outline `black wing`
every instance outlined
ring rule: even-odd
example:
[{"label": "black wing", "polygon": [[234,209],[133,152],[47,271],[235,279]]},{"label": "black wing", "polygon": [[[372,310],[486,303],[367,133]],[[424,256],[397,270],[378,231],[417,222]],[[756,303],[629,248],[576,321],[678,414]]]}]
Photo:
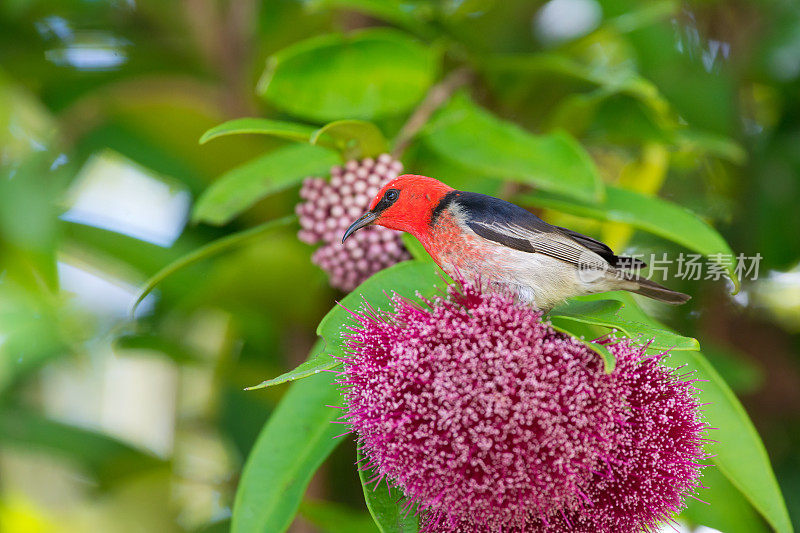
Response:
[{"label": "black wing", "polygon": [[480,236],[518,250],[531,253],[540,253],[569,263],[585,265],[592,258],[586,254],[587,250],[599,256],[611,266],[621,268],[639,268],[645,264],[637,259],[616,256],[608,246],[597,240],[574,231],[549,224],[530,212],[512,203],[483,194],[458,191],[453,191],[442,202],[453,203],[464,212],[467,218],[467,225]]}]

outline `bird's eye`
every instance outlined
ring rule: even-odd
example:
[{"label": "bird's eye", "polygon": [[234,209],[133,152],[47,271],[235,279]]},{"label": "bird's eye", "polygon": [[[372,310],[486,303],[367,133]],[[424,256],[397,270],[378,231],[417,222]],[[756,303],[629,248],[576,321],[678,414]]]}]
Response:
[{"label": "bird's eye", "polygon": [[390,189],[385,193],[384,197],[388,202],[392,202],[396,201],[399,195],[398,191],[394,189]]}]

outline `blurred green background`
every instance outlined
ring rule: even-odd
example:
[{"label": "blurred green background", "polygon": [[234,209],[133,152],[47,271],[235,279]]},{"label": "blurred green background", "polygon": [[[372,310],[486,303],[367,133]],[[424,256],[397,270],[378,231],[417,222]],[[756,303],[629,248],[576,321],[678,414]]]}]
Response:
[{"label": "blurred green background", "polygon": [[[175,272],[141,303],[134,321],[128,314],[140,286],[161,268],[205,243],[292,213],[299,197],[297,181],[260,191],[234,212],[221,214],[193,207],[209,185],[255,158],[293,143],[263,134],[226,136],[199,145],[201,134],[225,120],[248,116],[301,121],[316,127],[337,119],[369,119],[392,139],[431,86],[456,67],[472,76],[452,105],[466,105],[466,93],[485,109],[534,133],[568,135],[580,142],[606,184],[667,199],[690,209],[721,231],[735,253],[762,254],[759,275],[733,297],[722,280],[669,281],[669,285],[694,297],[682,308],[647,307],[662,321],[702,342],[703,352],[738,395],[763,438],[795,525],[800,525],[800,81],[800,4],[789,0],[715,1],[552,0],[548,2],[471,0],[4,0],[0,5],[0,528],[4,531],[226,531],[243,462],[286,386],[248,392],[242,390],[303,362],[314,342],[316,324],[342,294],[328,287],[326,275],[309,261],[313,249],[297,239],[292,225]],[[544,219],[601,238],[620,251],[679,255],[684,247],[626,224],[579,217],[531,195],[529,184],[498,181],[490,168],[461,160],[469,155],[447,151],[447,138],[422,129],[402,158],[407,171],[435,176],[457,187],[530,201]],[[353,441],[344,439],[312,479],[292,532],[373,531],[355,470]],[[286,47],[313,37],[387,26],[379,46],[343,59],[319,53],[306,63],[267,62]],[[701,522],[728,531],[767,531],[766,524],[734,488],[727,501],[715,501]],[[350,97],[375,82],[384,92]],[[690,508],[685,523],[698,523]]]}]

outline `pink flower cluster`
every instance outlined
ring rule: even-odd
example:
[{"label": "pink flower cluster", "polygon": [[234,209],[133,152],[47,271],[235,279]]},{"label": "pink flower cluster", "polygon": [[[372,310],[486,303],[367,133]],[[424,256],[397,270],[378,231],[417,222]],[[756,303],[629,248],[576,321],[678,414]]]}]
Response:
[{"label": "pink flower cluster", "polygon": [[336,166],[331,169],[331,178],[329,182],[321,178],[306,178],[299,194],[306,201],[297,205],[296,210],[301,226],[298,236],[301,240],[310,244],[323,243],[312,256],[312,261],[328,273],[331,286],[348,292],[376,272],[411,257],[403,245],[399,232],[376,226],[367,227],[354,234],[342,245],[341,238],[350,224],[367,211],[370,202],[384,184],[398,176],[402,169],[402,163],[383,153],[376,159],[349,160],[344,167]]},{"label": "pink flower cluster", "polygon": [[346,418],[369,462],[365,465],[403,490],[409,505],[418,504],[424,531],[451,532],[573,531],[621,533],[656,529],[684,507],[684,499],[700,488],[705,424],[701,419],[694,385],[662,362],[663,356],[644,356],[644,349],[626,340],[604,339],[618,363],[613,373],[605,374],[601,358],[576,339],[556,331],[541,321],[541,312],[514,302],[509,295],[485,292],[465,283],[423,307],[395,296],[393,313],[379,314],[367,307],[356,314],[359,324],[348,333],[349,352],[341,379],[347,406]]}]

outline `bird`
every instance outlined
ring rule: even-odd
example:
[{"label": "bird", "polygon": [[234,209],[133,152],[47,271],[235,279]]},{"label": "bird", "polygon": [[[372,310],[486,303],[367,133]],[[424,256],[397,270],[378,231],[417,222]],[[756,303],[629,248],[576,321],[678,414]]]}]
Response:
[{"label": "bird", "polygon": [[438,266],[454,279],[470,280],[508,291],[521,301],[546,312],[571,297],[615,290],[625,290],[671,304],[682,304],[689,300],[691,296],[669,289],[638,274],[646,264],[638,259],[617,255],[604,243],[570,229],[549,224],[528,210],[507,201],[480,193],[457,190],[434,178],[406,173],[388,182],[371,201],[367,212],[352,223],[343,235],[342,243],[359,229],[374,224],[408,233],[416,237]]}]

